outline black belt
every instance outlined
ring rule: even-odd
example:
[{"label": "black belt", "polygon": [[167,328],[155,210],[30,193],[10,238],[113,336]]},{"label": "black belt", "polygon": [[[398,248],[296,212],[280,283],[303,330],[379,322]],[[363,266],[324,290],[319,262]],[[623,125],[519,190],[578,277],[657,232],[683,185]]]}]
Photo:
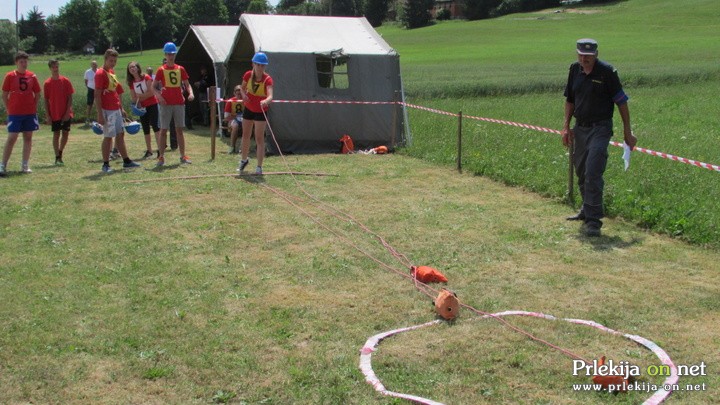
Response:
[{"label": "black belt", "polygon": [[586,121],[576,120],[576,126],[585,127],[593,127],[601,125],[608,121],[608,119],[602,119],[604,120],[592,121]]}]

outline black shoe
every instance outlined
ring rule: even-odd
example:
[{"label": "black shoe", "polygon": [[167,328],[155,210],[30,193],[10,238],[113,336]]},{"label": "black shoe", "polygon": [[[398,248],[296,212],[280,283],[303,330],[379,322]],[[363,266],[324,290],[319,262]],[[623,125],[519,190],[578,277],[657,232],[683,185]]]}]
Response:
[{"label": "black shoe", "polygon": [[576,214],[572,216],[567,217],[566,220],[571,221],[583,221],[586,219],[585,215],[583,211],[581,211]]},{"label": "black shoe", "polygon": [[599,224],[595,222],[587,222],[583,224],[582,229],[583,233],[588,237],[600,237],[601,235],[601,229]]}]

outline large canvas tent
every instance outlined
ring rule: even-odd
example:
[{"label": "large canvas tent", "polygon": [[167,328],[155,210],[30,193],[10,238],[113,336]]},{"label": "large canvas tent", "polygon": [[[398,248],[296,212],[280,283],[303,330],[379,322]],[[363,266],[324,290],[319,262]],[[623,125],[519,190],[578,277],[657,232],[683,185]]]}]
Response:
[{"label": "large canvas tent", "polygon": [[[209,73],[213,75],[217,86],[224,88],[227,75],[225,62],[230,52],[238,30],[238,26],[232,25],[191,25],[179,47],[175,62],[186,68],[190,78],[190,83],[194,83],[199,76],[201,67],[206,67]],[[192,115],[196,115],[201,107],[199,103],[200,97],[196,96],[196,101],[190,105]]]},{"label": "large canvas tent", "polygon": [[[270,125],[283,153],[315,153],[340,151],[339,139],[345,134],[350,134],[358,150],[382,145],[393,146],[404,143],[404,110],[402,104],[393,104],[403,100],[398,53],[385,42],[364,17],[329,17],[243,14],[240,18],[240,26],[227,61],[228,73],[224,94],[230,94],[232,87],[242,82],[242,75],[251,68],[251,59],[256,51],[266,52],[270,62],[266,70],[274,79],[274,99],[286,101],[273,103],[268,114]],[[271,151],[277,149],[272,141],[265,143]],[[366,102],[384,102],[384,104],[360,104]],[[333,101],[352,102],[340,104],[328,103]]]}]

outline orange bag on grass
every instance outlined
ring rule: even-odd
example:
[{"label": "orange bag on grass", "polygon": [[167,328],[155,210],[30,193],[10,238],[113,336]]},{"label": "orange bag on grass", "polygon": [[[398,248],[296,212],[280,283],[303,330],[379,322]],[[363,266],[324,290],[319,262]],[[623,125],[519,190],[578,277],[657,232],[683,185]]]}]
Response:
[{"label": "orange bag on grass", "polygon": [[354,152],[354,146],[352,138],[349,135],[345,134],[339,140],[341,144],[341,153],[344,154],[348,154]]},{"label": "orange bag on grass", "polygon": [[411,266],[411,273],[415,279],[423,283],[432,283],[436,282],[447,283],[448,279],[439,271],[431,267],[427,266]]},{"label": "orange bag on grass", "polygon": [[[608,390],[613,387],[615,392],[626,392],[628,385],[633,383],[634,377],[633,379],[631,375],[629,380],[620,375],[596,375],[592,377],[593,384],[601,385],[603,389]],[[598,366],[604,365],[606,361],[606,357],[602,356],[598,362]]]}]

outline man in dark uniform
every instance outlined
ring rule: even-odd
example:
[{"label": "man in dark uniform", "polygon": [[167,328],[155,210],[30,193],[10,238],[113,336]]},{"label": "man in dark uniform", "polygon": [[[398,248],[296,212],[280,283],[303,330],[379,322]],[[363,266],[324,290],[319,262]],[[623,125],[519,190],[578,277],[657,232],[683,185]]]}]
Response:
[{"label": "man in dark uniform", "polygon": [[[604,183],[603,176],[606,166],[608,154],[607,150],[613,131],[612,119],[615,105],[617,105],[623,124],[624,141],[631,149],[635,147],[637,140],[631,130],[629,109],[627,103],[628,97],[624,92],[616,70],[610,65],[597,59],[598,53],[598,43],[592,39],[579,39],[577,43],[578,62],[573,63],[570,67],[565,93],[566,98],[562,141],[565,146],[574,148],[574,163],[578,178],[578,183],[583,202],[582,207],[579,213],[566,219],[584,221],[582,229],[586,236],[601,236],[603,210],[603,193]],[[571,130],[570,121],[575,116],[575,125]]]}]

